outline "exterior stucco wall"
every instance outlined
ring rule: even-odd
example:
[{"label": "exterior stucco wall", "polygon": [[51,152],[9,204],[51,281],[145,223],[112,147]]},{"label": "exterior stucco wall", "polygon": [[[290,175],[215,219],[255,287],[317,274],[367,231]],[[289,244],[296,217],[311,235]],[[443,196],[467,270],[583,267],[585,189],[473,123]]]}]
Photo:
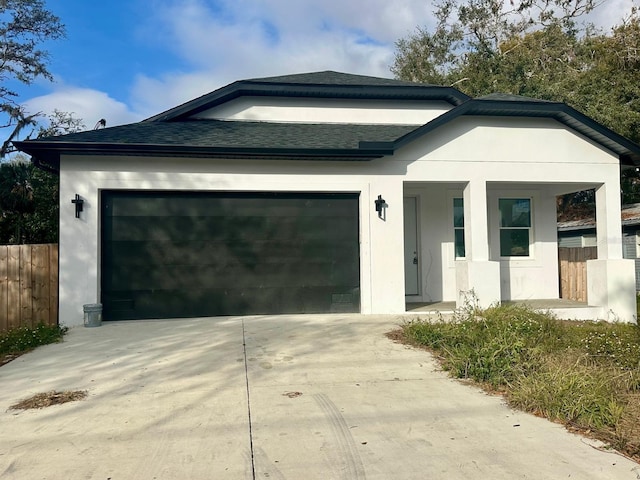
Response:
[{"label": "exterior stucco wall", "polygon": [[[496,290],[503,299],[558,298],[554,195],[575,185],[577,189],[606,185],[611,192],[619,189],[618,158],[598,146],[552,121],[540,119],[495,119],[483,118],[460,118],[401,149],[393,156],[367,162],[248,160],[224,160],[181,158],[104,157],[62,156],[60,179],[60,320],[64,325],[82,324],[82,304],[100,301],[100,191],[106,189],[198,190],[203,191],[276,191],[355,192],[360,194],[360,229],[361,309],[362,313],[402,313],[405,309],[403,258],[403,195],[416,195],[419,199],[420,221],[421,301],[454,300],[458,294],[456,263],[453,259],[452,198],[470,184],[486,189],[486,211],[471,207],[472,215],[464,220],[476,231],[485,225],[491,246],[488,259],[478,258],[484,265],[470,265],[467,272],[476,272],[493,262],[498,262],[500,285]],[[500,259],[497,253],[497,199],[503,196],[532,198],[534,216],[532,257],[527,259]],[[86,200],[81,219],[75,219],[71,200],[77,192]],[[383,219],[378,218],[373,205],[378,195],[382,195],[388,206]],[[622,249],[621,240],[610,227],[609,250],[615,260],[616,244]],[[614,217],[617,209],[613,207],[607,213]]]},{"label": "exterior stucco wall", "polygon": [[410,184],[405,186],[404,193],[405,197],[417,197],[418,203],[419,274],[419,281],[420,295],[409,297],[407,301],[416,302],[429,302],[453,299],[455,295],[455,274],[453,258],[453,228],[450,220],[452,212],[447,200],[454,197],[447,195],[450,191],[446,184],[437,184],[431,183],[422,185]]},{"label": "exterior stucco wall", "polygon": [[[522,185],[518,188],[510,189],[501,188],[489,191],[490,259],[500,262],[501,291],[502,300],[544,299],[559,298],[558,256],[556,238],[556,206],[555,197],[544,188],[537,188],[533,186]],[[498,200],[501,198],[526,198],[531,199],[532,211],[532,243],[529,257],[520,257],[504,258],[500,257]]]},{"label": "exterior stucco wall", "polygon": [[[82,324],[82,304],[100,302],[100,191],[105,189],[231,191],[270,191],[355,192],[360,194],[360,225],[361,309],[363,313],[396,313],[404,311],[404,289],[402,219],[402,182],[400,176],[393,175],[383,163],[340,162],[242,161],[215,161],[204,159],[146,159],[138,157],[99,157],[87,158],[67,156],[61,160],[60,189],[60,321],[66,325]],[[379,219],[374,209],[374,200],[381,194],[389,204],[384,219]],[[80,220],[75,218],[73,206],[70,202],[77,192],[85,201]],[[374,174],[383,171],[391,174]]]},{"label": "exterior stucco wall", "polygon": [[[619,166],[618,158],[605,149],[554,120],[513,117],[470,117],[460,117],[407,146],[402,152],[409,158],[421,161],[449,161],[480,162],[484,164],[530,164],[540,167],[562,164],[573,166],[603,164]],[[553,178],[544,169],[541,173],[549,181],[562,181],[562,178]],[[564,177],[564,181],[572,181],[572,177]],[[396,154],[394,158],[400,159],[405,156]]]}]

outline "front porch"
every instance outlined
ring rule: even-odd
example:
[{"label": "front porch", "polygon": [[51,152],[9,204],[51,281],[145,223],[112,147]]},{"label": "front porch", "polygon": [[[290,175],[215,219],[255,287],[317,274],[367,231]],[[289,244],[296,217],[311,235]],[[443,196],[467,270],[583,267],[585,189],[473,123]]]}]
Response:
[{"label": "front porch", "polygon": [[[632,264],[622,258],[619,197],[611,184],[576,184],[545,182],[488,182],[484,180],[464,182],[405,182],[403,191],[404,201],[404,261],[406,313],[451,313],[463,306],[471,293],[479,307],[485,308],[498,303],[525,304],[536,310],[550,311],[562,319],[625,321],[636,321],[635,290],[627,288],[628,278],[633,278]],[[556,216],[556,199],[558,195],[586,188],[595,188],[598,225],[598,258],[587,263],[587,303],[560,298]]]}]

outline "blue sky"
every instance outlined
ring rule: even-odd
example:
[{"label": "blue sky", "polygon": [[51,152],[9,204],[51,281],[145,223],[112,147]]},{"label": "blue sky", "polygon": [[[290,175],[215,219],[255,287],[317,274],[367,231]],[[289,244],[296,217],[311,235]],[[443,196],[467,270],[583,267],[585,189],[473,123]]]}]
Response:
[{"label": "blue sky", "polygon": [[[50,112],[55,108],[76,113],[90,129],[99,118],[106,118],[108,126],[138,121],[239,79],[322,70],[333,70],[391,78],[389,68],[393,61],[394,41],[421,26],[431,26],[431,0],[111,0],[99,2],[87,0],[48,0],[47,5],[67,27],[67,38],[46,45],[51,55],[50,70],[55,78],[54,82],[41,80],[27,87],[19,86],[20,99],[30,111]],[[598,14],[597,22],[606,25],[621,18],[623,11],[628,11],[635,0],[606,0],[606,5]]]}]

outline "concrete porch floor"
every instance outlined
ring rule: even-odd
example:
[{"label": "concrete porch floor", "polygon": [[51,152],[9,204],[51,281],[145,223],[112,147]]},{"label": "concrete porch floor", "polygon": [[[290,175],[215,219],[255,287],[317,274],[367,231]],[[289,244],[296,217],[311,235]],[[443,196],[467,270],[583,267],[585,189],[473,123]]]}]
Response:
[{"label": "concrete porch floor", "polygon": [[[508,305],[525,305],[536,310],[550,311],[560,318],[573,318],[583,320],[596,320],[600,318],[602,310],[598,307],[590,307],[584,302],[578,302],[574,300],[568,300],[561,298],[541,299],[517,300],[506,301],[501,303]],[[456,312],[456,302],[424,302],[422,303],[405,303],[406,313],[421,313],[450,315]]]}]

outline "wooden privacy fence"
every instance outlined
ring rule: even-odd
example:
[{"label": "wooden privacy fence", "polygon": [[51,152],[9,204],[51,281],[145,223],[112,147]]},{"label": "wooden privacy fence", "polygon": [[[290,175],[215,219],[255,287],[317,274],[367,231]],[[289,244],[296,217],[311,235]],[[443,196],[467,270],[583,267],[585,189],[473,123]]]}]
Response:
[{"label": "wooden privacy fence", "polygon": [[58,306],[58,244],[42,244],[40,245],[0,245],[0,332],[23,326],[33,327],[41,323],[51,325],[57,324]]},{"label": "wooden privacy fence", "polygon": [[559,262],[560,286],[560,298],[584,302],[587,302],[587,284],[586,261],[597,258],[597,247],[584,247],[580,248],[558,248]]}]

